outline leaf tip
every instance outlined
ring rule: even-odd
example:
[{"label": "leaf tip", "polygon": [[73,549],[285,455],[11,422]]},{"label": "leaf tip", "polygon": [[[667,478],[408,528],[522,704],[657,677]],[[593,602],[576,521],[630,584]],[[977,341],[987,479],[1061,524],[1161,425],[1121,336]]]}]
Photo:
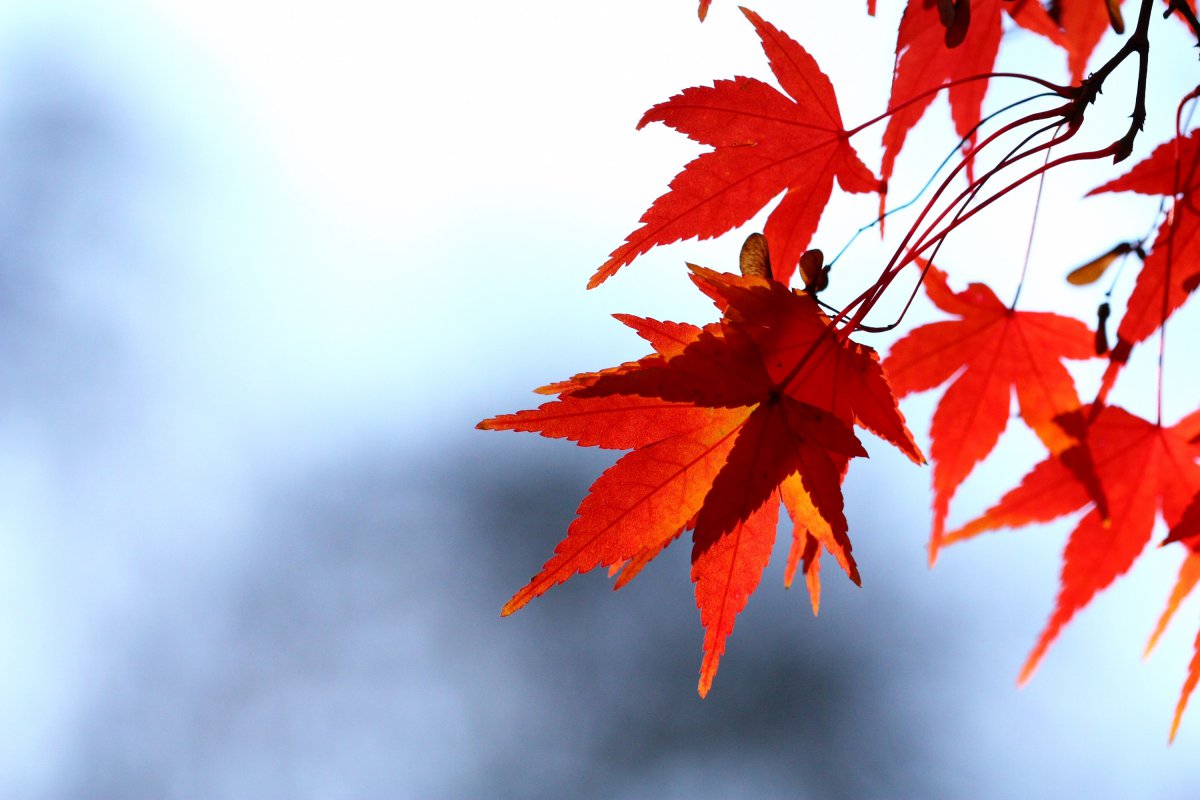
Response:
[{"label": "leaf tip", "polygon": [[1051,626],[1042,636],[1022,667],[1017,680],[1017,685],[1022,688],[1029,682],[1038,668],[1047,648],[1057,633],[1058,628]]},{"label": "leaf tip", "polygon": [[509,616],[522,608],[533,598],[527,586],[514,595],[501,609],[501,617],[505,617]]},{"label": "leaf tip", "polygon": [[701,668],[697,689],[700,697],[704,700],[711,689],[713,681],[717,672],[721,656],[724,649],[724,643],[710,643],[706,635],[706,646]]},{"label": "leaf tip", "polygon": [[1145,646],[1142,655],[1143,660],[1147,660],[1150,656],[1156,646],[1160,636],[1161,631],[1156,630],[1152,635]]},{"label": "leaf tip", "polygon": [[806,582],[811,604],[813,615],[815,617],[819,616],[820,603],[821,599],[821,585],[819,567],[819,560],[813,560],[811,568],[806,569]]},{"label": "leaf tip", "polygon": [[1017,680],[1017,684],[1018,688],[1024,688],[1032,677],[1037,667],[1037,662],[1032,663],[1027,661],[1025,665],[1022,668]]}]

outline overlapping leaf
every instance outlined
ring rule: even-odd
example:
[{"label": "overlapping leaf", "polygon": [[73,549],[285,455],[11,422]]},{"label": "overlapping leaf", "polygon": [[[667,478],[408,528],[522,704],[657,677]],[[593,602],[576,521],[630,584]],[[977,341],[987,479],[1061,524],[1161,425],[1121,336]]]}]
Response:
[{"label": "overlapping leaf", "polygon": [[[1109,12],[1099,0],[1054,0],[1049,7],[1051,15],[1063,28],[1061,43],[1068,55],[1068,66],[1072,82],[1077,84],[1084,78],[1090,57],[1105,33],[1113,27]],[[1115,8],[1118,20],[1123,0],[1109,0],[1108,6]]]},{"label": "overlapping leaf", "polygon": [[1192,500],[1177,523],[1172,528],[1167,540],[1168,542],[1183,541],[1200,550],[1200,492]]},{"label": "overlapping leaf", "polygon": [[933,525],[929,558],[936,558],[952,496],[974,467],[991,452],[1008,423],[1011,394],[1015,391],[1022,417],[1052,452],[1063,452],[1072,442],[1053,419],[1080,406],[1071,376],[1062,365],[1062,359],[1083,359],[1093,355],[1093,334],[1082,322],[1055,314],[1012,310],[1001,302],[987,285],[975,282],[958,294],[949,288],[944,272],[930,265],[923,281],[928,295],[937,307],[959,319],[931,323],[913,330],[893,346],[884,366],[898,398],[952,381],[937,406],[932,422],[930,455],[933,462]]},{"label": "overlapping leaf", "polygon": [[[936,95],[946,93],[956,130],[972,145],[1008,13],[1015,23],[1063,46],[1076,83],[1107,26],[1118,27],[1120,0],[1053,0],[1048,12],[1040,0],[909,0],[899,29],[880,181],[862,162],[849,142],[832,84],[803,46],[745,8],[780,88],[743,76],[685,90],[644,113],[638,128],[657,120],[712,149],[687,164],[588,283],[593,287],[654,247],[690,238],[713,238],[741,224],[780,197],[765,226],[774,267],[736,277],[692,267],[694,283],[714,300],[723,319],[703,327],[619,315],[653,347],[654,354],[612,368],[578,375],[537,390],[559,397],[535,409],[484,420],[480,428],[532,431],[585,445],[631,450],[597,479],[551,559],[503,608],[507,615],[574,574],[605,566],[621,587],[684,532],[692,531],[692,578],[704,632],[699,692],[707,693],[738,616],[757,587],[772,552],[781,501],[795,525],[784,582],[802,570],[815,613],[819,608],[821,553],[832,554],[852,580],[859,581],[840,492],[851,458],[866,454],[852,428],[864,427],[921,461],[875,353],[834,328],[812,296],[786,288],[799,262],[814,293],[812,261],[802,259],[837,182],[846,192],[883,192],[905,141]],[[1021,673],[1025,680],[1072,617],[1129,568],[1144,548],[1159,512],[1188,554],[1151,645],[1200,578],[1200,411],[1168,429],[1101,402],[1132,347],[1155,332],[1200,284],[1200,144],[1195,133],[1161,147],[1128,174],[1095,190],[1139,192],[1171,198],[1170,212],[1148,257],[1139,242],[1125,242],[1076,273],[1091,278],[1120,255],[1136,252],[1145,261],[1122,319],[1098,401],[1084,410],[1062,360],[1090,357],[1099,338],[1079,321],[1053,314],[1010,310],[982,283],[954,293],[939,270],[930,268],[925,287],[936,305],[955,319],[922,326],[896,344],[887,364],[899,396],[947,384],[932,423],[934,510],[930,551],[994,528],[1030,524],[1085,510],[1066,546],[1056,607]],[[948,508],[960,484],[992,450],[1005,428],[1014,391],[1021,416],[1051,453],[984,516],[944,536]],[[1175,727],[1200,676],[1200,637],[1176,712]],[[698,17],[705,19],[711,0],[699,0]]]},{"label": "overlapping leaf", "polygon": [[722,321],[700,328],[629,318],[624,319],[654,344],[657,353],[614,369],[578,376],[560,385],[561,397],[537,409],[485,420],[480,428],[524,430],[601,447],[634,448],[594,482],[567,534],[543,569],[503,607],[507,615],[574,574],[598,567],[625,568],[621,581],[627,580],[685,529],[693,529],[692,577],[705,634],[699,693],[707,693],[736,618],[757,586],[773,545],[781,498],[796,524],[810,585],[816,587],[817,544],[832,553],[856,582],[840,486],[849,458],[866,454],[851,427],[864,426],[896,445],[916,461],[922,460],[886,383],[876,355],[870,349],[842,338],[809,295],[794,292],[771,279],[733,276],[693,267],[693,280],[724,312]]},{"label": "overlapping leaf", "polygon": [[1187,135],[1159,145],[1147,158],[1130,168],[1127,173],[1090,191],[1089,196],[1102,193],[1127,191],[1141,194],[1169,196],[1190,194],[1200,187],[1200,175],[1197,171],[1197,161],[1200,156],[1200,131],[1194,131]]},{"label": "overlapping leaf", "polygon": [[[1099,592],[1128,570],[1150,539],[1156,517],[1160,512],[1168,526],[1175,526],[1200,488],[1200,445],[1195,441],[1200,431],[1200,410],[1170,428],[1151,423],[1117,407],[1104,407],[1086,425],[1085,440],[1112,512],[1108,522],[1089,500],[1087,492],[1061,458],[1053,455],[1031,469],[1018,487],[1009,492],[984,515],[945,537],[947,543],[966,539],[986,531],[1049,521],[1088,507],[1065,547],[1059,594],[1054,611],[1022,670],[1021,681],[1027,680],[1050,645],[1070,619]],[[1094,416],[1081,409],[1074,421],[1080,422]]]},{"label": "overlapping leaf", "polygon": [[1157,331],[1200,285],[1200,131],[1191,134],[1161,145],[1146,159],[1133,167],[1128,173],[1093,190],[1090,194],[1127,191],[1175,198],[1168,219],[1160,226],[1152,249],[1145,260],[1117,331],[1117,343],[1110,358],[1115,366],[1127,361],[1133,346]]},{"label": "overlapping leaf", "polygon": [[695,237],[712,238],[742,224],[782,192],[784,196],[769,217],[765,228],[776,278],[786,284],[811,240],[836,180],[848,192],[875,192],[881,186],[850,145],[831,82],[804,48],[753,12],[742,9],[758,33],[773,73],[786,94],[759,80],[743,77],[718,81],[711,87],[693,87],[648,110],[638,125],[659,121],[714,149],[693,160],[671,182],[670,191],[658,198],[640,219],[641,224],[595,273],[588,286],[595,286],[655,246]]},{"label": "overlapping leaf", "polygon": [[[943,84],[993,72],[1002,34],[1002,12],[1007,12],[1019,25],[1057,42],[1061,42],[1061,31],[1036,0],[974,0],[970,4],[969,24],[958,46],[948,48],[938,5],[928,0],[909,0],[899,27],[896,49],[896,60],[889,105],[895,112],[889,119],[883,138],[884,147],[881,174],[885,182],[890,178],[897,157],[909,132],[918,122],[934,99],[934,93],[922,94]],[[958,83],[947,90],[955,129],[961,137],[967,137],[979,123],[988,81],[984,79]]]},{"label": "overlapping leaf", "polygon": [[[819,612],[821,587],[820,580],[820,560],[823,551],[832,554],[853,582],[859,584],[860,578],[849,538],[842,532],[834,529],[815,507],[811,498],[797,475],[792,475],[780,485],[780,493],[793,523],[793,540],[785,570],[785,586],[790,587],[798,568],[802,567],[814,615]],[[841,471],[843,479],[849,463],[849,459],[840,459],[834,454],[834,460],[842,462]]]}]

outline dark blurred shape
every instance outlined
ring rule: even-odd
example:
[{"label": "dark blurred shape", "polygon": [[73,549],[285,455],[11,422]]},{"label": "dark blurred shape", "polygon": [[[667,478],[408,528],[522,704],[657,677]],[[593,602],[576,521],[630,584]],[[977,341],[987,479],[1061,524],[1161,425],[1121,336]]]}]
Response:
[{"label": "dark blurred shape", "polygon": [[16,414],[40,426],[45,433],[69,444],[75,437],[89,435],[117,414],[128,413],[129,395],[112,400],[114,387],[127,394],[129,308],[138,250],[134,243],[142,222],[136,215],[146,171],[143,156],[112,87],[86,70],[86,65],[52,51],[34,51],[8,61],[7,92],[0,97],[0,288],[0,408],[9,420]]},{"label": "dark blurred shape", "polygon": [[503,469],[465,457],[434,466],[397,444],[315,470],[303,484],[280,488],[263,504],[253,552],[235,572],[206,586],[181,586],[177,610],[164,609],[146,628],[121,669],[106,677],[79,743],[79,770],[64,797],[333,797],[720,797],[732,789],[756,797],[865,797],[886,786],[896,796],[943,797],[935,775],[908,766],[933,760],[931,740],[911,733],[918,724],[886,702],[885,632],[850,629],[809,618],[804,597],[777,589],[750,605],[731,642],[730,657],[709,701],[694,695],[701,634],[687,576],[687,547],[676,548],[615,596],[599,574],[565,584],[508,620],[497,615],[504,600],[545,558],[594,472],[608,460],[603,454],[559,462],[510,458]]}]

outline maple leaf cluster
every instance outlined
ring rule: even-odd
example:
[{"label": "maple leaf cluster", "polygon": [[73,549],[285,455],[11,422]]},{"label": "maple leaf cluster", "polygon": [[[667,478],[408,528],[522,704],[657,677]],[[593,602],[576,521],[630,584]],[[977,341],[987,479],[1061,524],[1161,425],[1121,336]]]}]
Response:
[{"label": "maple leaf cluster", "polygon": [[858,424],[894,444],[918,463],[924,461],[894,401],[875,351],[842,337],[812,298],[765,277],[729,275],[692,266],[693,282],[723,310],[723,320],[700,328],[631,317],[620,318],[652,344],[655,354],[606,372],[580,375],[554,387],[560,398],[537,409],[486,420],[480,427],[534,431],[588,445],[632,450],[594,483],[574,522],[549,563],[503,608],[506,615],[574,574],[602,566],[623,570],[621,585],[687,528],[693,531],[692,577],[706,632],[699,690],[706,695],[735,619],[758,584],[774,545],[781,498],[796,525],[789,575],[802,557],[815,607],[819,601],[818,567],[821,548],[833,555],[852,580],[859,582],[843,511],[841,482],[851,457],[867,455],[852,428]]},{"label": "maple leaf cluster", "polygon": [[[841,489],[852,458],[867,455],[855,429],[865,429],[921,465],[925,461],[897,405],[897,398],[944,387],[930,431],[933,493],[930,563],[942,547],[998,528],[1028,525],[1084,512],[1065,547],[1058,601],[1020,676],[1025,681],[1069,619],[1132,565],[1151,540],[1159,515],[1186,559],[1150,646],[1200,579],[1200,409],[1170,426],[1107,403],[1109,393],[1135,348],[1155,336],[1200,284],[1200,132],[1185,130],[1183,108],[1200,96],[1200,88],[1181,99],[1174,139],[1092,193],[1131,192],[1160,197],[1163,211],[1153,241],[1123,242],[1068,277],[1075,284],[1092,283],[1117,260],[1141,262],[1110,349],[1105,324],[1111,308],[1103,303],[1096,328],[1063,314],[1019,309],[979,282],[957,292],[936,257],[942,242],[962,224],[1014,190],[1066,163],[1129,156],[1145,117],[1145,79],[1152,0],[1138,1],[1136,21],[1127,26],[1119,0],[908,0],[899,25],[890,103],[886,113],[857,127],[845,125],[832,82],[802,45],[752,11],[741,9],[758,35],[777,85],[743,76],[686,89],[645,112],[638,127],[659,121],[710,149],[688,163],[590,279],[593,288],[656,246],[727,234],[778,198],[761,233],[745,240],[740,276],[689,265],[692,283],[715,303],[720,318],[703,326],[616,315],[651,345],[651,355],[610,369],[580,375],[538,390],[558,397],[534,409],[485,419],[479,428],[530,431],[580,444],[629,451],[595,481],[551,559],[502,609],[506,615],[576,574],[604,566],[622,587],[671,542],[691,531],[691,576],[705,634],[698,691],[707,694],[736,619],[758,585],[774,546],[781,502],[794,526],[784,583],[802,570],[815,614],[819,607],[821,555],[828,554],[858,584]],[[883,222],[889,181],[909,133],[938,95],[946,95],[963,154],[926,200],[890,260],[854,301],[837,310],[820,297],[829,270],[811,241],[834,190],[878,194]],[[995,446],[1008,424],[1014,394],[1020,418],[1044,445],[1047,456],[982,516],[948,532],[947,519],[956,490]],[[1129,130],[1106,147],[1051,157],[1053,148],[1068,148],[1108,75],[1130,60],[1138,65],[1139,83]],[[901,273],[914,275],[933,304],[950,317],[914,328],[895,342],[886,360],[851,336],[897,326],[868,327],[866,316]],[[1072,83],[1063,87],[1034,76],[993,72],[1007,19],[1064,50]],[[982,110],[990,80],[999,77],[1030,83],[1045,107],[989,129]],[[1107,358],[1098,393],[1085,401],[1064,361]],[[863,163],[850,139],[885,119],[879,173]],[[1107,29],[1127,34],[1119,50],[1085,78],[1094,49]],[[1200,674],[1200,636],[1172,725],[1172,738]],[[1188,0],[1168,0],[1164,6],[1200,38],[1200,25]],[[789,288],[798,271],[802,288]]]}]

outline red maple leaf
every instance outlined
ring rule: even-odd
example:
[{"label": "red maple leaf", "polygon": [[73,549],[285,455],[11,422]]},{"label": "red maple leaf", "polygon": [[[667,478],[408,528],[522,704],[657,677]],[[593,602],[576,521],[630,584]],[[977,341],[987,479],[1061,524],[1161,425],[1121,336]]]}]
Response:
[{"label": "red maple leaf", "polygon": [[[636,331],[643,339],[647,340],[658,355],[668,358],[682,352],[683,348],[695,339],[701,329],[688,323],[666,322],[617,313],[614,317]],[[601,376],[618,373],[638,366],[640,362],[632,362],[598,372],[582,373],[565,380],[545,385],[534,390],[538,394],[555,395],[593,383]]]},{"label": "red maple leaf", "polygon": [[[987,74],[993,71],[1002,35],[1002,11],[1006,12],[1019,24],[1056,42],[1061,41],[1061,32],[1037,0],[973,0],[969,6],[969,26],[958,46],[948,47],[946,42],[947,30],[943,25],[938,6],[933,0],[909,0],[899,27],[889,109],[895,109],[885,130],[881,175],[885,184],[892,174],[895,161],[909,132],[918,122],[934,99],[933,93],[919,98],[922,93],[949,82]],[[973,131],[981,119],[981,109],[988,85],[986,78],[957,84],[947,90],[952,116],[957,133],[974,144]]]},{"label": "red maple leaf", "polygon": [[[580,506],[579,515],[540,572],[503,607],[506,615],[575,574],[599,567],[624,568],[622,584],[685,529],[693,529],[692,575],[705,636],[699,691],[706,695],[736,618],[759,582],[774,543],[781,497],[797,524],[797,540],[813,539],[833,553],[857,583],[843,509],[841,482],[849,458],[866,454],[851,427],[856,424],[878,433],[917,461],[922,461],[872,349],[842,338],[810,296],[763,277],[737,277],[692,266],[694,282],[717,302],[724,319],[702,328],[624,318],[658,347],[658,353],[614,369],[578,376],[563,384],[561,397],[536,409],[482,421],[479,428],[535,431],[584,444],[633,450],[600,476]],[[809,547],[803,544],[809,563],[817,563]]]},{"label": "red maple leaf", "polygon": [[1107,523],[1062,458],[1053,455],[1035,466],[1020,483],[982,516],[946,536],[947,545],[994,529],[1046,522],[1091,506],[1070,536],[1065,551],[1058,598],[1053,614],[1021,671],[1021,682],[1028,679],[1051,643],[1070,619],[1098,593],[1130,568],[1150,538],[1159,509],[1168,526],[1175,526],[1200,487],[1200,445],[1195,440],[1200,431],[1200,410],[1171,427],[1149,422],[1117,407],[1104,407],[1092,416],[1085,408],[1073,415],[1078,424],[1087,418],[1085,440],[1112,513]]},{"label": "red maple leaf", "polygon": [[765,227],[776,279],[786,284],[811,240],[836,180],[848,192],[878,191],[880,184],[849,143],[832,85],[810,54],[799,44],[753,12],[742,9],[758,33],[773,72],[786,94],[759,80],[743,77],[716,81],[712,87],[692,87],[647,111],[637,126],[659,121],[714,149],[693,160],[672,180],[669,191],[657,199],[640,219],[641,224],[593,275],[588,287],[594,287],[655,246],[695,237],[712,238],[741,225],[782,192],[784,196],[770,215]]},{"label": "red maple leaf", "polygon": [[1088,196],[1109,192],[1129,191],[1142,194],[1168,196],[1192,194],[1200,185],[1200,174],[1197,170],[1197,162],[1200,157],[1200,131],[1194,131],[1190,134],[1159,145],[1147,158],[1135,165],[1125,174],[1090,191]]},{"label": "red maple leaf", "polygon": [[952,292],[942,271],[930,265],[924,279],[925,291],[936,306],[959,319],[931,323],[915,329],[894,344],[884,366],[897,397],[928,390],[953,379],[936,408],[931,429],[934,493],[930,561],[934,560],[943,535],[949,504],[958,486],[994,448],[1008,421],[1011,395],[1015,391],[1022,417],[1052,452],[1062,452],[1074,442],[1053,420],[1080,405],[1072,379],[1060,360],[1094,357],[1093,333],[1079,320],[1050,313],[1016,311],[1003,304],[986,284],[972,283],[963,292]]},{"label": "red maple leaf", "polygon": [[1159,229],[1152,249],[1144,261],[1117,331],[1117,343],[1112,352],[1101,395],[1106,394],[1121,366],[1128,360],[1133,346],[1160,329],[1166,321],[1200,285],[1200,166],[1200,131],[1193,131],[1190,135],[1162,144],[1146,159],[1133,167],[1128,173],[1093,190],[1089,194],[1125,191],[1175,198],[1169,214]]},{"label": "red maple leaf", "polygon": [[[1051,7],[1051,15],[1063,28],[1061,43],[1068,55],[1068,67],[1073,83],[1078,84],[1084,77],[1089,59],[1106,31],[1112,27],[1109,13],[1099,0],[1056,0]],[[1109,6],[1118,9],[1124,0],[1110,0]]]},{"label": "red maple leaf", "polygon": [[[698,17],[703,22],[706,18],[711,0],[699,0]],[[867,0],[867,15],[874,16],[876,12],[876,0]]]}]

